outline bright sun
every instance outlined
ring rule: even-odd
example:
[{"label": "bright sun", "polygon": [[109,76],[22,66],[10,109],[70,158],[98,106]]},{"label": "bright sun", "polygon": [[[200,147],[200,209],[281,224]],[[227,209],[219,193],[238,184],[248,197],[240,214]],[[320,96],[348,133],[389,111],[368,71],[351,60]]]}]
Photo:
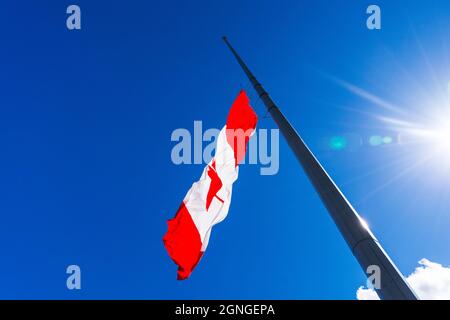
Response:
[{"label": "bright sun", "polygon": [[408,144],[412,143],[422,146],[419,148],[423,153],[427,153],[432,157],[437,157],[440,161],[443,158],[450,161],[450,118],[449,118],[443,116],[437,119],[427,123],[428,124],[409,122],[404,122],[403,125],[394,128],[401,133],[403,142]]},{"label": "bright sun", "polygon": [[446,121],[445,123],[437,126],[437,128],[432,131],[432,137],[434,144],[437,149],[436,152],[447,155],[450,157],[450,121]]}]

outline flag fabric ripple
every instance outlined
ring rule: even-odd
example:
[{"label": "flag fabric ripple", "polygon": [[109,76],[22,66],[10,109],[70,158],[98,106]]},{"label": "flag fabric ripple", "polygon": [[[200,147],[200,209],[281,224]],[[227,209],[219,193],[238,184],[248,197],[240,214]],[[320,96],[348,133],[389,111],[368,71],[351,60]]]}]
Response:
[{"label": "flag fabric ripple", "polygon": [[244,159],[248,140],[255,130],[257,122],[257,116],[249,103],[249,99],[243,89],[241,91],[230,109],[226,124],[220,132],[217,141],[214,158],[204,169],[199,181],[195,182],[187,193],[174,218],[168,221],[168,230],[163,239],[164,244],[170,256],[178,266],[178,279],[182,280],[188,278],[202,256],[208,245],[212,227],[224,220],[228,213],[232,192],[232,184],[238,179],[238,165]]}]

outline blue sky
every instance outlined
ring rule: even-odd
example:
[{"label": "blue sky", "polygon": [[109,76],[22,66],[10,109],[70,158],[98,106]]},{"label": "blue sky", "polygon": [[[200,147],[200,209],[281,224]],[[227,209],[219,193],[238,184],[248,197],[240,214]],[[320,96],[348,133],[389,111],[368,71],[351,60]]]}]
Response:
[{"label": "blue sky", "polygon": [[[204,127],[222,128],[230,105],[240,89],[249,87],[246,78],[220,39],[225,33],[245,60],[382,243],[405,276],[412,272],[422,257],[450,266],[450,207],[448,170],[440,169],[450,158],[442,157],[414,166],[428,150],[424,144],[398,144],[399,130],[373,116],[392,116],[381,103],[342,84],[346,81],[404,111],[395,117],[404,120],[436,111],[435,97],[445,91],[450,81],[449,1],[376,1],[382,11],[382,30],[370,32],[365,26],[367,1],[258,1],[196,2],[176,1],[77,1],[82,13],[82,30],[69,32],[65,26],[67,2],[41,1],[4,2],[0,4],[1,64],[0,82],[1,130],[0,183],[0,249],[0,298],[112,299],[219,299],[354,299],[357,287],[366,284],[364,275],[283,139],[280,145],[280,172],[273,176],[260,176],[258,166],[242,166],[227,220],[214,228],[207,252],[189,280],[176,282],[176,268],[163,247],[162,238],[167,229],[166,220],[173,216],[190,185],[200,177],[203,165],[174,165],[171,161],[171,132],[178,127],[192,129],[194,120],[202,120]],[[355,135],[363,145],[335,152],[326,147],[329,137]],[[82,290],[67,291],[65,270],[72,263],[82,267]],[[260,119],[259,128],[274,128],[273,120],[264,118],[264,107],[250,88],[249,94]],[[394,137],[391,145],[373,147],[366,141],[373,135]]]}]

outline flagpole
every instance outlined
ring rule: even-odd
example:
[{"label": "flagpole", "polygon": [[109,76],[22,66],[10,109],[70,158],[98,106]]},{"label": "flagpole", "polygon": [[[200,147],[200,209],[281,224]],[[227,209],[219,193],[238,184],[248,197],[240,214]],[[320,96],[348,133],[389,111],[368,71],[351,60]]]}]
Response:
[{"label": "flagpole", "polygon": [[380,280],[380,286],[374,288],[381,299],[390,300],[418,300],[417,296],[406,282],[403,276],[383,249],[368,227],[333,181],[294,128],[289,122],[238,54],[225,37],[222,38],[249,79],[252,85],[274,120],[318,193],[328,211],[366,275],[370,276],[374,271],[379,270]]}]

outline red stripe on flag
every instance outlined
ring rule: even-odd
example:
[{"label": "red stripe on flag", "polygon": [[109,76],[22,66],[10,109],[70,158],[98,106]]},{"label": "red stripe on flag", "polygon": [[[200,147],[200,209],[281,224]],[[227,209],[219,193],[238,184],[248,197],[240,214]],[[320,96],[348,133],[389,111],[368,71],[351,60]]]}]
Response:
[{"label": "red stripe on flag", "polygon": [[227,132],[227,141],[233,149],[235,154],[235,164],[236,166],[245,158],[246,147],[250,137],[256,127],[257,120],[257,116],[256,114],[250,105],[249,99],[244,90],[241,91],[231,107],[226,124]]},{"label": "red stripe on flag", "polygon": [[199,233],[188,210],[183,202],[174,218],[168,221],[168,230],[163,239],[164,244],[170,256],[179,267],[178,270],[178,279],[183,280],[189,277],[190,274],[200,260],[202,254],[201,250],[202,244]]}]

